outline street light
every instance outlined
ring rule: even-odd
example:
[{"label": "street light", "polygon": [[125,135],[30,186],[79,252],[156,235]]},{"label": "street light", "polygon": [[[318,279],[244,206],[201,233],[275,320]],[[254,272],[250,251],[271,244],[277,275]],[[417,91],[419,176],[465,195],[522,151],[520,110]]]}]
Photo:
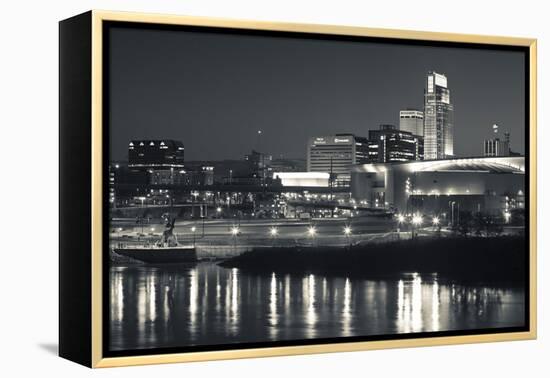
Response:
[{"label": "street light", "polygon": [[314,226],[310,226],[308,229],[308,234],[310,237],[314,237],[316,233],[316,228]]},{"label": "street light", "polygon": [[237,236],[239,233],[239,228],[237,226],[233,226],[231,229],[231,233],[233,236]]},{"label": "street light", "polygon": [[413,227],[411,229],[411,237],[414,238],[415,238],[416,234],[416,228],[420,226],[422,223],[422,217],[421,215],[417,213],[418,214],[413,215],[412,219],[412,223]]},{"label": "street light", "polygon": [[352,231],[351,226],[347,225],[349,226],[345,226],[343,231],[345,236],[347,237],[348,241],[348,249],[351,249],[351,237]]},{"label": "street light", "polygon": [[405,216],[403,214],[399,214],[397,217],[398,223],[402,224],[403,223],[405,222]]},{"label": "street light", "polygon": [[144,207],[144,203],[146,199],[146,197],[142,197],[144,196],[140,197],[137,199],[141,200],[141,207]]},{"label": "street light", "polygon": [[434,216],[432,220],[433,227],[437,229],[437,236],[440,237],[441,235],[441,222],[439,217],[438,216]]},{"label": "street light", "polygon": [[270,230],[270,234],[272,237],[276,237],[278,234],[278,229],[276,227],[272,227]]},{"label": "street light", "polygon": [[191,231],[193,234],[193,246],[195,249],[196,239],[196,227],[194,226],[191,227]]}]

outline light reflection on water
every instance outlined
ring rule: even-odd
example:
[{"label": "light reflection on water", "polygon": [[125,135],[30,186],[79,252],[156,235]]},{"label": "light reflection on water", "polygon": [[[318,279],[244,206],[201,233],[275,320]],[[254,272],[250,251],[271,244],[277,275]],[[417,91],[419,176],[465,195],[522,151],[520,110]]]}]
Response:
[{"label": "light reflection on water", "polygon": [[195,265],[183,266],[149,267],[144,266],[112,267],[110,271],[110,349],[115,350],[221,344],[387,334],[519,326],[524,323],[524,296],[522,288],[495,288],[476,286],[464,286],[442,282],[437,276],[403,275],[394,279],[370,280],[347,277],[331,277],[309,274],[305,275],[273,274],[262,275],[241,273],[238,269],[225,269],[209,262]]}]

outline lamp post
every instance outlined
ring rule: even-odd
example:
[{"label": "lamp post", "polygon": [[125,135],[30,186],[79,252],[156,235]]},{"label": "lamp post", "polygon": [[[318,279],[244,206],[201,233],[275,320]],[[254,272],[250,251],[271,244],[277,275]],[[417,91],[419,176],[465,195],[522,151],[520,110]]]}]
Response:
[{"label": "lamp post", "polygon": [[451,207],[451,227],[455,228],[454,227],[455,223],[454,218],[454,207],[456,202],[455,201],[451,201],[450,203]]},{"label": "lamp post", "polygon": [[417,213],[418,214],[413,215],[412,221],[412,225],[413,225],[411,233],[413,239],[418,236],[417,229],[417,227],[420,227],[422,223],[422,217],[421,215]]},{"label": "lamp post", "polygon": [[314,245],[316,233],[317,232],[316,228],[312,225],[310,225],[307,231],[308,236],[312,238],[312,245]]},{"label": "lamp post", "polygon": [[270,235],[272,239],[272,245],[274,244],[276,239],[278,235],[278,231],[277,227],[272,227],[269,232]]},{"label": "lamp post", "polygon": [[237,238],[240,232],[240,231],[238,226],[233,226],[231,229],[231,235],[233,236],[234,240],[234,247],[236,250],[237,242]]},{"label": "lamp post", "polygon": [[404,215],[402,214],[398,214],[397,219],[398,224],[397,229],[397,234],[399,240],[400,238],[400,231],[401,225],[405,223],[406,219]]},{"label": "lamp post", "polygon": [[197,227],[193,226],[191,227],[191,231],[193,235],[193,248],[195,248],[196,242],[196,228]]},{"label": "lamp post", "polygon": [[138,198],[141,200],[141,205],[142,209],[144,207],[144,203],[146,199],[147,198],[143,196]]},{"label": "lamp post", "polygon": [[351,226],[347,225],[348,226],[345,226],[343,231],[345,236],[347,237],[348,241],[348,250],[352,249],[351,248],[351,239],[352,231]]},{"label": "lamp post", "polygon": [[435,229],[436,227],[437,231],[438,236],[440,236],[441,232],[441,224],[440,220],[438,216],[434,216],[432,219],[432,223]]}]

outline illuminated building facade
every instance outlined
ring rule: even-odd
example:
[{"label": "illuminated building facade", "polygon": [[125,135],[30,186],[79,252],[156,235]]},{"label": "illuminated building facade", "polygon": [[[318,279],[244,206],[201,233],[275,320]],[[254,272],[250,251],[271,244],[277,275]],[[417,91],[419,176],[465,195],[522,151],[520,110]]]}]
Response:
[{"label": "illuminated building facade", "polygon": [[398,162],[416,160],[422,160],[424,155],[423,137],[414,135],[410,132],[400,130],[393,125],[380,125],[379,130],[369,130],[369,145],[368,162],[372,163],[377,162],[383,163],[388,162]]},{"label": "illuminated building facade", "polygon": [[422,111],[411,109],[406,110],[401,110],[399,120],[399,130],[410,133],[417,136],[424,136],[424,114]]},{"label": "illuminated building facade", "polygon": [[176,169],[184,167],[184,146],[182,142],[174,140],[134,140],[129,143],[128,150],[128,167],[142,169],[168,169],[172,168]]},{"label": "illuminated building facade", "polygon": [[490,157],[503,156],[511,156],[510,141],[510,133],[504,133],[504,141],[499,138],[487,139],[484,141],[483,152],[484,156]]},{"label": "illuminated building facade", "polygon": [[431,71],[427,75],[426,82],[424,108],[424,139],[425,159],[430,160],[451,158],[454,154],[453,137],[453,106],[450,100],[450,91],[447,86],[447,76]]},{"label": "illuminated building facade", "polygon": [[386,163],[357,165],[353,167],[351,186],[352,196],[357,201],[364,201],[372,207],[382,207],[393,208],[401,212],[420,211],[438,213],[447,211],[450,205],[456,206],[465,211],[497,213],[504,210],[524,207],[525,179],[525,159],[521,156],[517,157],[497,157],[465,158],[397,163]]},{"label": "illuminated building facade", "polygon": [[337,134],[332,136],[327,136],[311,137],[308,142],[307,149],[307,168],[308,172],[323,172],[332,174],[332,180],[334,185],[341,186],[349,185],[350,177],[350,170],[352,165],[366,163],[369,161],[369,150],[367,137],[359,137],[352,134]]},{"label": "illuminated building facade", "polygon": [[280,179],[282,187],[329,187],[329,178],[330,174],[325,172],[273,172],[273,179]]}]

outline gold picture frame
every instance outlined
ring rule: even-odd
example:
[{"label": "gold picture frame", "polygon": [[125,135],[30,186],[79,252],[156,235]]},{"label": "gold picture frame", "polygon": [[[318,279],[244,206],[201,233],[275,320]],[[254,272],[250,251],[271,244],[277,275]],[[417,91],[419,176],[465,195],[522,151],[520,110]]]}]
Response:
[{"label": "gold picture frame", "polygon": [[[90,222],[82,232],[88,233],[90,245],[81,247],[89,249],[89,260],[77,262],[70,260],[62,242],[60,248],[61,271],[60,288],[61,292],[60,305],[60,352],[62,356],[94,368],[151,364],[307,354],[457,344],[536,339],[537,332],[537,276],[536,254],[537,232],[537,164],[536,160],[537,84],[537,39],[414,31],[343,26],[270,22],[138,13],[116,12],[94,10],[83,15],[61,22],[61,50],[76,46],[81,42],[67,39],[66,34],[81,31],[86,32],[83,49],[89,50],[90,64],[89,87],[85,87],[84,91],[90,90],[89,117],[90,124],[82,138],[90,142],[90,161],[89,180],[82,185],[92,185],[89,189],[90,199],[88,203]],[[529,51],[529,194],[529,254],[529,331],[521,332],[434,337],[292,346],[165,354],[159,354],[118,357],[103,357],[103,308],[105,304],[103,296],[103,249],[104,217],[102,204],[105,193],[103,152],[105,135],[102,134],[103,107],[103,24],[110,21],[146,24],[179,25],[202,27],[231,28],[267,31],[290,32],[429,41],[500,45],[526,47]],[[64,273],[70,266],[74,269],[88,272],[90,295],[82,294],[90,313],[82,325],[74,325],[65,330],[66,319],[77,317],[78,313],[68,309],[76,306],[73,299],[63,303],[63,296],[71,296],[69,285],[72,279],[69,273]],[[77,338],[90,344],[84,355],[69,351],[78,343]],[[61,53],[60,75],[64,76],[64,59],[74,59],[75,55]],[[71,227],[68,217],[60,231],[62,240]],[[61,95],[60,111],[63,115],[70,98]],[[69,127],[61,116],[61,134]],[[68,158],[62,151],[60,160]],[[89,327],[83,327],[89,322]]]}]

